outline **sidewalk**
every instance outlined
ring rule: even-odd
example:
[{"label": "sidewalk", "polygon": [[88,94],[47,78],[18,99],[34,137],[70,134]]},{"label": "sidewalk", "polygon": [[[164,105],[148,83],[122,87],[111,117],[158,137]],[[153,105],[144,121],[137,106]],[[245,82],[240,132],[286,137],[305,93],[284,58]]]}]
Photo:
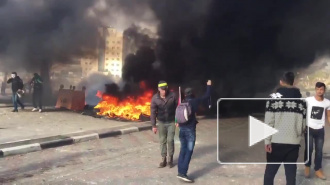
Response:
[{"label": "sidewalk", "polygon": [[[57,139],[64,138],[67,136],[72,136],[91,133],[95,133],[95,132],[123,129],[133,127],[150,125],[148,123],[138,122],[123,122],[88,116],[83,115],[70,111],[50,109],[45,109],[45,112],[40,113],[31,111],[31,107],[27,107],[25,110],[21,110],[17,113],[11,113],[12,108],[1,108],[0,110],[0,149],[6,147],[13,147],[7,143],[9,143],[21,141],[22,144],[31,144],[26,140],[37,139],[47,141],[50,139]],[[36,141],[32,141],[33,144]]]}]

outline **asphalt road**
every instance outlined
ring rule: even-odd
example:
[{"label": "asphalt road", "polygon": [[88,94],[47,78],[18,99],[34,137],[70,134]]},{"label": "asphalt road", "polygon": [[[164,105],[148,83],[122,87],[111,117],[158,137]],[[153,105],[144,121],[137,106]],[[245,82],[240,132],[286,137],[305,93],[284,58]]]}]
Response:
[{"label": "asphalt road", "polygon": [[[160,161],[160,156],[158,140],[158,136],[149,131],[144,131],[116,137],[98,140],[57,148],[17,156],[13,156],[0,159],[0,180],[1,184],[54,184],[62,185],[69,184],[112,184],[116,185],[121,184],[186,184],[176,179],[177,171],[177,166],[171,169],[167,168],[161,169],[157,168]],[[217,129],[216,120],[210,119],[208,120],[201,120],[197,129],[197,140],[195,149],[189,169],[188,175],[195,179],[195,184],[222,184],[226,185],[237,184],[247,185],[252,184],[258,185],[262,184],[265,165],[261,164],[237,165],[222,165],[217,162]],[[245,119],[236,118],[224,120],[219,132],[226,137],[232,137],[233,140],[239,138],[239,140],[246,139],[236,133],[238,128],[239,132],[246,126],[244,121]],[[302,174],[303,166],[299,164],[297,175],[297,183],[305,185],[316,184],[330,184],[330,180],[324,181],[316,179],[313,174],[311,179],[305,179]],[[275,184],[285,184],[284,168],[281,167],[276,178]],[[330,177],[330,161],[326,153],[323,162],[325,174]],[[255,159],[255,154],[259,157],[265,157],[264,152],[258,153],[248,152],[243,154],[249,159]],[[241,151],[229,152],[227,148],[219,149],[233,158]],[[179,149],[178,134],[176,136],[176,145],[175,164],[177,161],[178,153]],[[329,142],[326,141],[325,152],[329,152]]]}]

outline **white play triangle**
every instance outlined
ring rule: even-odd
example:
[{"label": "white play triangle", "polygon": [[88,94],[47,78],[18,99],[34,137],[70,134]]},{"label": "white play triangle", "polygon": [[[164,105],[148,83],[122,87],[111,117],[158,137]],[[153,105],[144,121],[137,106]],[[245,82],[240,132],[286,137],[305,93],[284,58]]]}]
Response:
[{"label": "white play triangle", "polygon": [[249,116],[249,145],[250,147],[261,141],[270,136],[278,132],[278,130],[271,127],[257,119],[251,116]]}]

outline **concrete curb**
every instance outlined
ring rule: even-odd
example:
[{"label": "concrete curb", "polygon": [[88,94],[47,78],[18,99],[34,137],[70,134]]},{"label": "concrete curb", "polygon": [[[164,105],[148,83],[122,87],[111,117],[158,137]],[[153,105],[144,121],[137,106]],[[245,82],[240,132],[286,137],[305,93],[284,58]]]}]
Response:
[{"label": "concrete curb", "polygon": [[17,146],[5,148],[0,149],[0,157],[4,157],[13,155],[22,154],[38,151],[51,148],[59,147],[67,145],[71,145],[77,143],[88,141],[110,137],[113,137],[126,134],[130,134],[130,133],[143,131],[147,130],[151,130],[152,126],[146,125],[141,126],[125,128],[116,130],[102,132],[102,131],[95,133],[88,133],[90,134],[83,133],[83,135],[68,136],[67,138],[50,140],[51,141],[47,141],[36,143],[28,144]]}]

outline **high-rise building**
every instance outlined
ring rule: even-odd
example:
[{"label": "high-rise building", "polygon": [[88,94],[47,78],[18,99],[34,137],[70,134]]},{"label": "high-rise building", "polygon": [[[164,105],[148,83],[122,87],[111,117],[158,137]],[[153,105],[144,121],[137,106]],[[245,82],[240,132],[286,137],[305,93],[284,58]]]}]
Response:
[{"label": "high-rise building", "polygon": [[[51,76],[52,80],[59,79],[59,78],[64,79],[68,82],[72,83],[75,85],[77,84],[72,82],[76,82],[78,78],[80,79],[86,77],[90,74],[96,72],[101,72],[106,75],[110,75],[114,77],[120,78],[122,77],[123,55],[123,33],[111,27],[98,27],[99,37],[97,41],[98,46],[99,47],[95,48],[96,52],[82,57],[75,63],[70,63],[58,65],[54,64],[51,68]],[[78,66],[81,69],[77,69]]]},{"label": "high-rise building", "polygon": [[123,33],[111,27],[100,27],[99,30],[101,37],[101,38],[99,42],[98,54],[99,58],[98,65],[99,66],[98,70],[107,74],[113,75],[115,77],[120,77],[120,79],[122,75],[123,57]]},{"label": "high-rise building", "polygon": [[100,71],[98,69],[98,57],[96,56],[87,56],[82,58],[81,58],[80,62],[81,64],[82,72],[82,76],[85,77],[94,72]]}]

